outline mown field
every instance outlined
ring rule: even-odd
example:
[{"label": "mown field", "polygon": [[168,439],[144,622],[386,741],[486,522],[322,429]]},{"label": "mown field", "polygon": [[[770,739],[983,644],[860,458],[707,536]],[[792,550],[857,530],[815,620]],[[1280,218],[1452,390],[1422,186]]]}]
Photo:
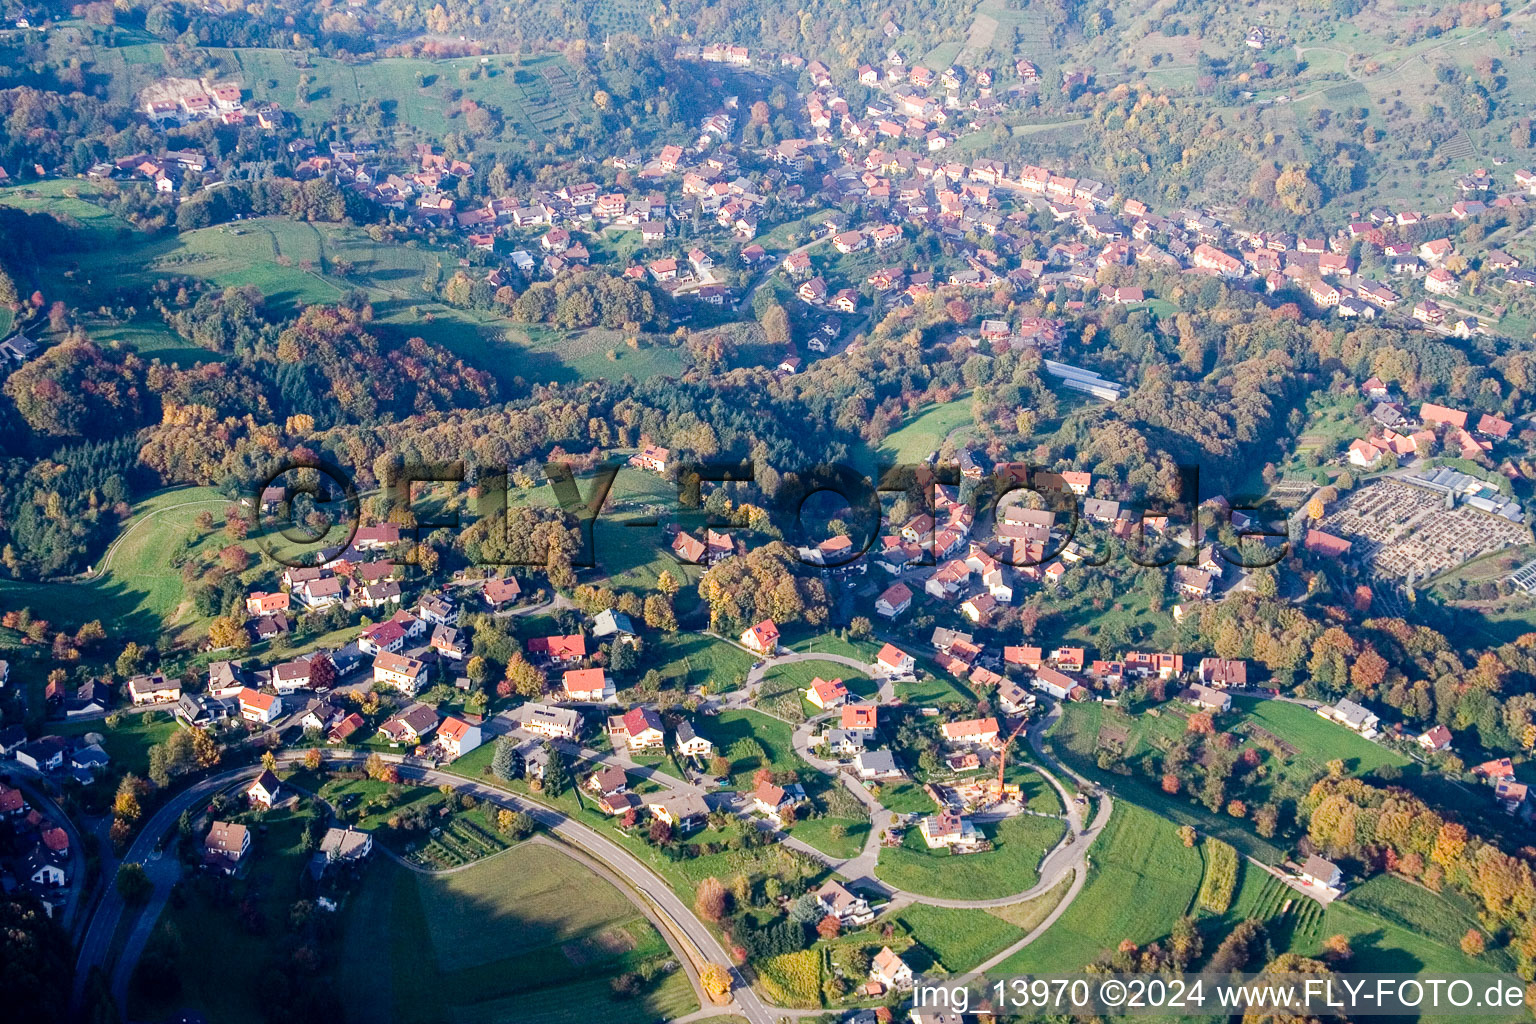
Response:
[{"label": "mown field", "polygon": [[345,912],[339,982],[354,997],[348,1008],[348,1019],[373,1022],[495,1021],[509,1019],[544,1022],[603,1020],[639,1022],[684,1015],[698,1008],[690,984],[680,971],[667,974],[636,999],[622,999],[613,992],[609,979],[672,955],[661,935],[619,890],[555,847],[527,843],[484,863],[449,875],[423,875],[386,863],[375,864]]},{"label": "mown field", "polygon": [[1201,879],[1202,866],[1198,850],[1185,847],[1176,835],[1176,825],[1142,809],[1118,800],[1110,822],[1090,852],[1091,870],[1089,882],[1059,920],[1042,937],[1000,965],[998,974],[1078,970],[1127,939],[1142,945],[1167,935],[1173,921],[1188,911]]},{"label": "mown field", "polygon": [[995,844],[991,851],[959,855],[940,850],[929,850],[916,827],[908,831],[901,846],[881,849],[876,870],[877,878],[896,888],[934,897],[966,899],[994,899],[1022,892],[1037,884],[1040,859],[1065,834],[1065,824],[1057,818],[1022,816],[976,826]]},{"label": "mown field", "polygon": [[797,722],[823,713],[822,709],[811,703],[806,696],[807,689],[817,677],[828,681],[841,679],[854,700],[873,698],[878,685],[868,676],[850,667],[829,661],[803,661],[775,666],[767,671],[758,687],[757,703],[760,708],[779,717]]}]

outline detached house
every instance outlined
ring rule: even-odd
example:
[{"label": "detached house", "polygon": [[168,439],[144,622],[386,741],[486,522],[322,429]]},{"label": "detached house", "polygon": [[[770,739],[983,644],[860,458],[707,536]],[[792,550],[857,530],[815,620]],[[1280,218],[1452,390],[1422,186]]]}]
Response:
[{"label": "detached house", "polygon": [[658,714],[650,708],[637,707],[631,709],[622,716],[615,716],[609,719],[608,730],[611,739],[616,745],[621,742],[631,751],[654,751],[663,747],[665,738],[663,724]]},{"label": "detached house", "polygon": [[450,716],[443,719],[438,728],[436,741],[439,748],[450,758],[458,758],[480,746],[482,742],[482,732],[480,726],[467,722],[462,719]]},{"label": "detached house", "polygon": [[912,673],[915,668],[915,658],[889,643],[885,643],[877,655],[874,664],[874,669],[877,674],[883,676],[904,676]]},{"label": "detached house", "polygon": [[268,694],[246,687],[239,692],[237,699],[241,717],[247,721],[268,724],[281,715],[283,705],[280,697]]},{"label": "detached house", "polygon": [[181,698],[181,687],[179,681],[169,680],[162,674],[155,674],[135,676],[128,681],[128,689],[133,705],[139,705],[161,703],[174,703]]},{"label": "detached house", "polygon": [[849,691],[841,679],[827,680],[815,677],[805,692],[806,699],[812,704],[823,710],[839,707],[849,699]]},{"label": "detached house", "polygon": [[567,699],[577,701],[600,702],[608,700],[615,696],[615,687],[603,668],[568,670],[563,674],[563,685]]},{"label": "detached house", "polygon": [[766,619],[761,622],[747,629],[740,637],[741,643],[759,654],[771,655],[777,652],[780,634],[776,624],[770,619]]},{"label": "detached house", "polygon": [[400,690],[408,696],[414,696],[420,687],[426,676],[426,663],[414,658],[386,651],[377,654],[373,666],[373,675],[375,683],[381,683]]},{"label": "detached house", "polygon": [[883,947],[873,960],[869,978],[890,989],[903,990],[911,988],[913,984],[913,973],[911,967],[888,947]]},{"label": "detached house", "polygon": [[880,594],[875,603],[875,611],[880,616],[889,619],[894,619],[904,613],[910,608],[913,597],[911,590],[903,583],[896,583]]}]

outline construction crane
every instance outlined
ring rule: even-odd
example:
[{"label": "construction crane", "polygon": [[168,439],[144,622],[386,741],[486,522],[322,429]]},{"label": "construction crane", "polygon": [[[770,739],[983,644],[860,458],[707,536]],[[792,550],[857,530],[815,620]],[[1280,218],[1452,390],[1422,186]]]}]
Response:
[{"label": "construction crane", "polygon": [[1005,768],[1008,749],[1020,733],[1024,730],[1028,723],[1028,718],[1021,720],[1001,746],[999,750],[997,779],[996,786],[997,799],[1001,801],[1006,793],[1004,779]]}]

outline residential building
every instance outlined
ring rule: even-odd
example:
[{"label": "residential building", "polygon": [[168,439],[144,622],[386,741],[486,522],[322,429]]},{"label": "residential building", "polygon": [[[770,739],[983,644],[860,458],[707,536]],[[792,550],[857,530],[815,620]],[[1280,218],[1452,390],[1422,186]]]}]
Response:
[{"label": "residential building", "polygon": [[448,757],[456,759],[479,747],[482,742],[482,731],[479,725],[468,722],[460,718],[449,716],[444,718],[438,728],[436,740],[438,746]]},{"label": "residential building", "polygon": [[415,696],[426,676],[426,666],[424,662],[408,656],[385,651],[376,656],[373,665],[373,676],[375,683],[381,683],[399,690],[409,696]]},{"label": "residential building", "polygon": [[548,738],[573,740],[579,736],[582,726],[582,715],[574,709],[533,702],[522,704],[514,713],[519,728]]},{"label": "residential building", "polygon": [[246,721],[264,724],[269,724],[281,715],[283,706],[281,698],[275,695],[264,693],[246,686],[237,695],[238,706],[241,717]]},{"label": "residential building", "polygon": [[768,655],[776,654],[780,635],[776,624],[770,619],[766,619],[744,631],[740,638],[741,643],[759,654]]}]

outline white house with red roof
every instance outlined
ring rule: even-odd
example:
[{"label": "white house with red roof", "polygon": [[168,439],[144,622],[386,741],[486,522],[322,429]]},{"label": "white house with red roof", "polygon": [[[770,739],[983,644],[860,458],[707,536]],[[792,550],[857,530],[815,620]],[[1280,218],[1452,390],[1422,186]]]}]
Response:
[{"label": "white house with red roof", "polygon": [[567,670],[563,676],[563,685],[567,698],[571,700],[597,702],[608,701],[615,697],[615,686],[603,668]]},{"label": "white house with red roof", "polygon": [[1437,725],[1419,736],[1417,741],[1421,747],[1431,752],[1438,752],[1446,749],[1452,744],[1453,736],[1449,729],[1443,725]]},{"label": "white house with red roof", "polygon": [[241,716],[244,720],[265,724],[272,722],[282,713],[282,700],[274,694],[265,694],[248,686],[240,690],[237,698]]},{"label": "white house with red roof", "polygon": [[946,742],[970,745],[994,745],[999,737],[999,726],[995,717],[984,718],[944,723],[941,727],[941,733]]},{"label": "white house with red roof", "polygon": [[840,706],[848,701],[850,695],[848,689],[841,679],[826,680],[816,676],[805,692],[807,700],[817,707],[826,710]]},{"label": "white house with red roof", "polygon": [[271,770],[264,769],[245,791],[247,799],[251,803],[270,808],[276,805],[281,799],[282,790],[280,781]]},{"label": "white house with red roof", "polygon": [[840,728],[846,731],[873,734],[878,728],[878,706],[874,704],[846,704],[841,708]]},{"label": "white house with red roof", "polygon": [[877,654],[874,664],[876,674],[887,677],[908,675],[915,670],[915,658],[887,642]]},{"label": "white house with red roof", "polygon": [[375,655],[386,652],[399,653],[403,648],[407,633],[406,629],[399,623],[392,620],[387,620],[368,627],[359,635],[358,646],[362,653]]},{"label": "white house with red roof", "polygon": [[897,582],[880,594],[875,603],[875,611],[880,616],[889,619],[894,619],[907,611],[911,606],[913,595],[910,589],[903,583]]},{"label": "white house with red roof", "polygon": [[742,644],[763,655],[771,655],[777,652],[780,634],[777,625],[770,619],[766,619],[744,631],[740,638]]},{"label": "white house with red roof", "polygon": [[556,663],[573,664],[586,656],[585,638],[583,634],[574,634],[530,638],[526,645],[528,653],[538,658],[542,658]]},{"label": "white house with red roof", "polygon": [[444,719],[439,726],[436,738],[437,745],[449,758],[458,758],[481,745],[482,741],[482,732],[480,726],[451,716]]},{"label": "white house with red roof", "polygon": [[664,727],[659,715],[651,708],[635,707],[624,714],[609,719],[608,729],[611,740],[616,744],[622,741],[630,751],[653,750],[662,747],[664,743]]}]

